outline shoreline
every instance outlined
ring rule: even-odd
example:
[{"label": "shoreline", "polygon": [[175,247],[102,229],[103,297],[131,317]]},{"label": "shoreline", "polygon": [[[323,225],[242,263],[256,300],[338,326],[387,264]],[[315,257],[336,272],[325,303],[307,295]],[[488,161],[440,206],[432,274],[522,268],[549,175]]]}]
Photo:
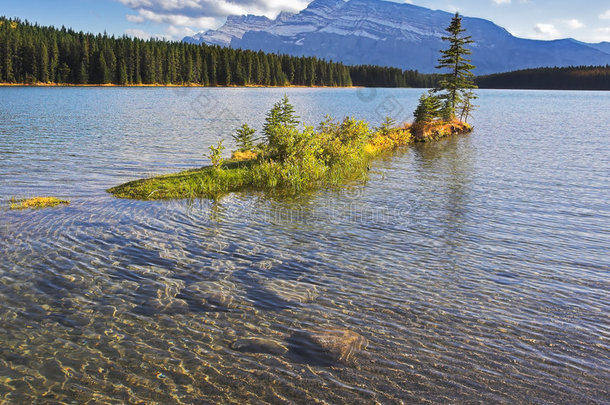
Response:
[{"label": "shoreline", "polygon": [[[314,89],[353,89],[374,88],[397,89],[419,89],[419,87],[378,87],[356,86],[327,86],[283,85],[279,86],[265,85],[215,85],[187,84],[130,84],[126,85],[112,84],[78,84],[56,83],[36,83],[32,84],[18,83],[0,83],[0,88],[46,88],[101,88],[105,87],[110,88],[221,88],[225,89],[234,88],[238,89],[245,88],[301,88],[305,89],[309,88]],[[479,87],[478,90],[498,90],[521,91],[563,91],[586,92],[606,92],[610,90],[604,89],[556,89],[534,88],[519,88],[497,87]]]},{"label": "shoreline", "polygon": [[147,87],[170,88],[322,88],[341,89],[366,88],[363,86],[322,86],[316,85],[312,86],[298,85],[283,85],[279,86],[265,85],[212,85],[190,84],[128,84],[124,85],[116,84],[80,84],[58,83],[34,83],[30,84],[24,83],[0,83],[0,87],[86,87],[113,87],[132,88]]}]

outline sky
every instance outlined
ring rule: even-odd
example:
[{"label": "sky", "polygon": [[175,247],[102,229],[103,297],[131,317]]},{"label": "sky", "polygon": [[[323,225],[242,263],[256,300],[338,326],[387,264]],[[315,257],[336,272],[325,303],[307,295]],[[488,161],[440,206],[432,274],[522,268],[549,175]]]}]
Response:
[{"label": "sky", "polygon": [[[298,11],[306,7],[310,0],[0,0],[0,15],[24,19],[44,25],[64,26],[87,32],[106,32],[116,35],[127,35],[147,38],[152,36],[178,40],[200,31],[217,28],[224,23],[227,15],[253,14],[274,17],[281,11]],[[405,2],[429,8],[453,12],[458,11],[465,16],[485,18],[505,28],[514,35],[524,38],[541,39],[573,38],[586,42],[610,41],[610,1],[606,0],[393,0],[398,3]]]}]

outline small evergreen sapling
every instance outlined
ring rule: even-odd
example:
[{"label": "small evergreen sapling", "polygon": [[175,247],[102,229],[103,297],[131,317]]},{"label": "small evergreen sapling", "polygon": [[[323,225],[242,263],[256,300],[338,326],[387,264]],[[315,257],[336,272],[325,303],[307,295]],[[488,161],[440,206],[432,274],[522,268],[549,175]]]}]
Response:
[{"label": "small evergreen sapling", "polygon": [[414,113],[416,123],[421,123],[430,122],[435,120],[441,117],[441,113],[443,106],[441,100],[431,91],[421,95],[417,108]]},{"label": "small evergreen sapling", "polygon": [[283,160],[293,153],[294,149],[298,147],[297,134],[299,134],[297,127],[299,123],[298,118],[295,114],[294,108],[289,102],[288,98],[285,94],[283,99],[274,105],[267,115],[263,130],[266,138],[265,155],[273,159]]},{"label": "small evergreen sapling", "polygon": [[232,137],[235,141],[237,145],[239,151],[245,151],[254,149],[254,141],[255,143],[254,135],[257,131],[252,128],[247,125],[249,124],[244,124],[239,128],[237,129],[235,134],[232,135]]},{"label": "small evergreen sapling", "polygon": [[390,116],[386,116],[384,121],[381,123],[380,127],[379,127],[375,129],[384,135],[384,136],[389,134],[392,129],[396,127],[396,121],[392,118]]},{"label": "small evergreen sapling", "polygon": [[289,102],[287,95],[284,95],[283,99],[274,105],[267,115],[263,129],[263,131],[269,140],[275,130],[279,125],[287,128],[296,128],[299,122],[298,116],[296,116],[294,107]]}]

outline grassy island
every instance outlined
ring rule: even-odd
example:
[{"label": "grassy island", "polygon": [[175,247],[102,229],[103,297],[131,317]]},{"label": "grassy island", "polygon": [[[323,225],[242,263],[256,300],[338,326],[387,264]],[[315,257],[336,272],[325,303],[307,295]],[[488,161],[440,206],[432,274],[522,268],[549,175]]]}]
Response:
[{"label": "grassy island", "polygon": [[234,136],[240,148],[232,154],[232,160],[222,160],[221,155],[223,149],[222,142],[210,148],[211,165],[197,169],[130,182],[107,190],[116,197],[147,200],[190,198],[211,198],[225,193],[246,190],[270,190],[280,193],[292,194],[312,188],[337,186],[348,180],[365,178],[371,160],[381,154],[413,142],[433,140],[470,131],[471,125],[456,120],[448,121],[437,120],[424,123],[407,124],[397,128],[391,119],[387,119],[379,128],[371,129],[368,123],[352,118],[345,118],[341,123],[327,117],[316,129],[306,126],[301,130],[288,99],[284,97],[268,114],[264,130],[264,141],[254,146],[254,131],[246,125],[242,126]]}]

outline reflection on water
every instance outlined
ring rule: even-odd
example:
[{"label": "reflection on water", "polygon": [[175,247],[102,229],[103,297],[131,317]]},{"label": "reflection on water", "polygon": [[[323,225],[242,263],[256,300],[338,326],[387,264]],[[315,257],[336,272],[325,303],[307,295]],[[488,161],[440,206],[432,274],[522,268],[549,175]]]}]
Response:
[{"label": "reflection on water", "polygon": [[[604,93],[482,91],[475,132],[468,136],[408,148],[373,164],[369,182],[288,199],[272,198],[256,193],[231,194],[218,200],[147,202],[116,200],[104,193],[106,187],[152,172],[164,172],[201,164],[207,143],[234,127],[230,117],[203,117],[191,107],[192,99],[161,89],[0,89],[0,130],[0,197],[4,205],[0,218],[0,398],[11,403],[149,402],[168,403],[231,402],[428,403],[466,402],[543,403],[605,403],[609,395],[608,247],[608,138],[600,108],[607,109],[610,101]],[[304,119],[315,122],[330,110],[338,116],[349,113],[375,120],[375,104],[391,96],[412,111],[420,92],[412,90],[379,90],[373,101],[358,98],[355,90],[288,90]],[[251,106],[252,96],[271,104],[284,91],[275,89],[216,90],[224,103],[258,126],[265,112]],[[10,196],[28,196],[42,192],[73,199],[70,206],[38,211],[7,211],[6,204]]]}]

